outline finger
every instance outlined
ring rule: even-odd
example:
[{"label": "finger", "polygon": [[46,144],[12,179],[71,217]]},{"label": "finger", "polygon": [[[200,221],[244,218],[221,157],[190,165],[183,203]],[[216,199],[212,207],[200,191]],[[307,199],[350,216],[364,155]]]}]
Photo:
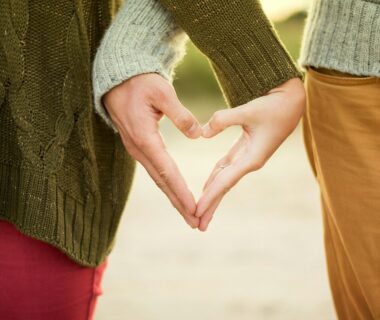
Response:
[{"label": "finger", "polygon": [[[176,195],[171,190],[166,184],[166,183],[160,180],[161,179],[159,175],[155,169],[150,163],[143,153],[140,152],[139,159],[137,159],[144,167],[148,173],[155,182],[158,187],[165,193],[173,205],[182,216],[188,225],[196,229],[199,225],[200,220],[196,217],[187,213],[188,212]],[[195,199],[194,202],[195,205]]]},{"label": "finger", "polygon": [[166,150],[162,139],[158,132],[145,139],[143,144],[136,144],[139,149],[145,156],[149,162],[155,169],[159,176],[161,181],[166,184],[173,194],[175,194],[178,199],[185,210],[185,214],[190,215],[195,215],[196,206],[194,198],[174,161]]},{"label": "finger", "polygon": [[180,102],[174,90],[167,93],[164,98],[159,101],[156,107],[168,117],[180,131],[190,138],[199,138],[202,133],[202,129],[199,123],[192,113]]},{"label": "finger", "polygon": [[224,158],[223,158],[216,164],[214,168],[204,185],[202,189],[204,191],[207,189],[210,184],[214,179],[219,172],[229,165],[229,162]]},{"label": "finger", "polygon": [[222,197],[220,197],[217,202],[216,200],[213,205],[207,210],[200,220],[199,226],[198,228],[199,230],[204,232],[207,231],[209,224],[211,221],[217,208],[219,205],[222,199]]},{"label": "finger", "polygon": [[[148,160],[144,154],[135,146],[133,142],[128,136],[125,132],[123,128],[120,128],[121,138],[128,151],[136,160],[140,162],[154,181],[159,187],[167,196],[173,205],[180,213],[190,227],[194,228],[198,227],[199,223],[199,218],[194,217],[193,215],[189,215],[186,213],[187,211],[183,206],[181,202],[178,198],[164,182],[160,180],[160,176],[156,170]],[[194,205],[195,201],[193,197]]]},{"label": "finger", "polygon": [[203,192],[215,178],[218,173],[225,167],[226,167],[232,163],[238,152],[238,150],[242,149],[246,143],[245,139],[244,134],[240,136],[240,137],[232,146],[231,148],[225,156],[217,162],[214,168],[206,182],[203,187]]},{"label": "finger", "polygon": [[250,167],[247,163],[241,162],[243,163],[235,163],[225,168],[217,175],[213,181],[206,190],[198,202],[196,211],[195,216],[199,217],[203,216],[207,210],[215,204],[219,197],[223,197],[243,176],[249,172]]},{"label": "finger", "polygon": [[216,176],[223,168],[224,167],[228,166],[232,162],[239,150],[239,149],[243,148],[246,142],[245,138],[243,133],[235,142],[227,154],[227,155],[218,161],[214,168],[205,184],[204,183],[203,191],[207,188],[209,184],[213,181]]},{"label": "finger", "polygon": [[235,125],[244,125],[248,110],[246,106],[242,106],[229,109],[219,110],[215,112],[207,124],[204,125],[202,129],[202,137],[208,138],[212,137],[221,132],[228,127]]},{"label": "finger", "polygon": [[[261,134],[256,135],[255,143],[250,144],[249,145],[244,133],[243,134],[227,155],[219,162],[217,167],[214,170],[208,180],[203,191],[208,190],[218,175],[224,175],[229,172],[229,168],[232,176],[235,174],[236,182],[233,176],[229,186],[224,186],[227,188],[232,188],[241,178],[241,177],[249,172],[260,169],[265,163],[268,158],[273,152],[272,150],[267,150],[267,139],[265,135]],[[196,216],[201,216],[199,209],[197,209]],[[223,184],[220,184],[219,188],[223,188]]]}]

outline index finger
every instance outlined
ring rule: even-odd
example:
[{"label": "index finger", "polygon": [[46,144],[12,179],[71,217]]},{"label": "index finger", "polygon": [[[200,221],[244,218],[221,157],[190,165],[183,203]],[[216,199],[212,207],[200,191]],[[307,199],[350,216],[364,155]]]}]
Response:
[{"label": "index finger", "polygon": [[205,190],[197,205],[196,216],[198,217],[202,217],[203,225],[205,225],[204,221],[208,222],[211,218],[218,205],[226,193],[245,175],[249,172],[250,166],[244,162],[236,162],[224,168],[216,175],[214,179]]},{"label": "index finger", "polygon": [[180,202],[185,210],[187,215],[194,215],[196,208],[195,200],[186,183],[176,164],[167,151],[160,134],[158,132],[149,136],[140,150],[150,162],[160,177],[161,181],[163,181]]}]

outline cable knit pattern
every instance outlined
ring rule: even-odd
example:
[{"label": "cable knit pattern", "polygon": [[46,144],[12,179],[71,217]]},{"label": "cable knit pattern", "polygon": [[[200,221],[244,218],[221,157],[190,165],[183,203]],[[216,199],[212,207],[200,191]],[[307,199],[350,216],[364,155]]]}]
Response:
[{"label": "cable knit pattern", "polygon": [[154,72],[159,74],[168,80],[172,82],[172,72],[175,65],[182,58],[187,37],[185,33],[175,24],[171,15],[155,0],[126,0],[113,22],[106,32],[101,44],[97,51],[93,67],[93,80],[95,107],[96,111],[115,132],[118,132],[101,100],[103,95],[115,86],[137,74]]},{"label": "cable knit pattern", "polygon": [[373,76],[380,77],[380,0],[314,0],[310,9],[304,34],[301,55],[299,62],[303,67],[309,66],[329,68],[356,75]]},{"label": "cable knit pattern", "polygon": [[[122,81],[135,74],[146,72],[157,72],[171,81],[172,67],[182,56],[186,36],[181,28],[194,39],[213,64],[226,95],[233,105],[250,99],[286,80],[299,74],[255,1],[243,0],[241,8],[237,1],[211,0],[186,1],[188,8],[180,1],[163,1],[180,27],[176,27],[170,15],[154,0],[128,0],[112,26],[112,19],[121,7],[120,0],[1,0],[0,6],[0,218],[11,222],[23,233],[55,246],[76,262],[85,266],[98,266],[112,250],[120,220],[130,191],[136,163],[126,151],[119,135],[94,110],[94,104],[98,113],[104,115],[101,103],[102,94]],[[248,12],[254,12],[254,28],[250,23],[252,16]],[[197,15],[202,23],[196,26]],[[228,15],[228,23],[222,18]],[[100,44],[108,28],[108,34]],[[199,5],[206,1],[208,6]],[[207,23],[209,12],[211,20]]]},{"label": "cable knit pattern", "polygon": [[93,97],[91,75],[92,62],[98,45],[114,14],[120,5],[120,1],[88,0],[79,1],[67,0],[52,0],[30,1],[6,0],[0,2],[0,212],[0,218],[9,221],[25,234],[46,242],[58,248],[81,265],[92,266],[99,265],[112,249],[118,224],[128,196],[134,172],[135,162],[126,152],[120,139],[93,111]]}]

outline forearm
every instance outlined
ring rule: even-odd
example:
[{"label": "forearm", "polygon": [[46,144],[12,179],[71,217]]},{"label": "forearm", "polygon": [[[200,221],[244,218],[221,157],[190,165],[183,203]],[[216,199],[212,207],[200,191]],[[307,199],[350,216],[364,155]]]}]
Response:
[{"label": "forearm", "polygon": [[174,22],[170,13],[154,0],[126,0],[119,10],[114,20],[106,31],[96,54],[93,65],[93,85],[95,110],[116,133],[117,131],[102,101],[103,95],[116,86],[136,75],[146,73],[158,73],[169,81],[172,80],[173,69],[184,55],[184,48],[187,36]]},{"label": "forearm", "polygon": [[265,15],[258,0],[159,0],[162,5],[168,9],[179,26],[184,29],[193,42],[209,59],[227,100],[231,106],[238,106],[265,94],[272,89],[292,78],[302,76],[278,37],[271,23]]}]

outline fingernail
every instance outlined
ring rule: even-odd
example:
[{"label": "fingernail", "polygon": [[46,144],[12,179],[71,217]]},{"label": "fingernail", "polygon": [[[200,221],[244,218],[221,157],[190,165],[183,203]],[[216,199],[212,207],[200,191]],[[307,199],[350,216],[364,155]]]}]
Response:
[{"label": "fingernail", "polygon": [[202,213],[197,211],[195,214],[195,217],[200,218],[202,215]]},{"label": "fingernail", "polygon": [[207,227],[203,227],[198,229],[202,232],[206,232],[207,231]]},{"label": "fingernail", "polygon": [[188,131],[188,133],[192,136],[199,136],[200,134],[200,126],[199,124],[195,122]]},{"label": "fingernail", "polygon": [[205,124],[207,125],[204,125],[202,129],[202,133],[203,137],[208,137],[206,136],[210,135],[211,131],[211,129],[209,125],[210,124]]}]

